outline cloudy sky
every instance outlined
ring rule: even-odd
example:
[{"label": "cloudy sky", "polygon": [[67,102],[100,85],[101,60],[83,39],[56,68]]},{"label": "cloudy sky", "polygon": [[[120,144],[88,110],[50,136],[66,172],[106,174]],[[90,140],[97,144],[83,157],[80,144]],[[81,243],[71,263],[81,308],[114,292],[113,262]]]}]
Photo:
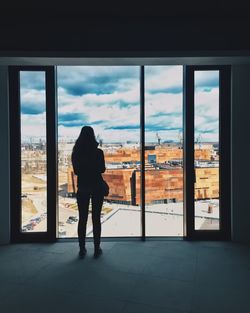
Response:
[{"label": "cloudy sky", "polygon": [[[59,138],[77,138],[82,125],[90,125],[104,142],[123,142],[130,141],[139,142],[139,67],[133,66],[60,66],[58,70],[58,132]],[[163,141],[178,140],[182,135],[182,66],[147,66],[145,70],[145,84],[146,142],[156,141],[157,133]],[[21,72],[21,123],[22,138],[39,137],[45,137],[45,77],[43,72]],[[218,141],[218,72],[196,72],[195,79],[195,137],[200,136],[203,141]]]}]

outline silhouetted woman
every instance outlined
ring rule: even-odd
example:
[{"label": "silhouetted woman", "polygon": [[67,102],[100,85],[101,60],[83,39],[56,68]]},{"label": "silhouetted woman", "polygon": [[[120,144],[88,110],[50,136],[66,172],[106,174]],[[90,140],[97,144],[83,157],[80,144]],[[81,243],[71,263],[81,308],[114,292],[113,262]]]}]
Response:
[{"label": "silhouetted woman", "polygon": [[98,143],[96,140],[93,128],[89,126],[83,126],[79,136],[75,143],[72,154],[72,161],[74,172],[77,176],[77,184],[78,188],[77,193],[77,201],[79,213],[78,232],[79,245],[80,249],[79,253],[79,257],[84,257],[86,253],[85,243],[86,231],[86,227],[88,216],[90,197],[92,204],[92,216],[94,240],[94,256],[97,257],[103,252],[100,247],[101,225],[100,218],[104,195],[103,197],[102,183],[103,179],[101,173],[105,172],[105,164],[103,151],[98,148]]}]

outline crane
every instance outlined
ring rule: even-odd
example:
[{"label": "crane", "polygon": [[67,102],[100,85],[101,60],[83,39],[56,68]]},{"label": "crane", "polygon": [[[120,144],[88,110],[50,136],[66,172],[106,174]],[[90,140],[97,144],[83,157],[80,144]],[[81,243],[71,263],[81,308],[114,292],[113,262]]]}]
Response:
[{"label": "crane", "polygon": [[183,135],[181,131],[180,131],[178,135],[179,141],[181,147],[182,149],[183,143]]},{"label": "crane", "polygon": [[162,144],[161,143],[161,138],[158,133],[156,133],[156,137],[158,141],[158,145]]},{"label": "crane", "polygon": [[98,134],[96,138],[100,145],[100,147],[102,147],[103,141],[103,140],[99,134]]},{"label": "crane", "polygon": [[200,133],[196,138],[196,143],[199,147],[200,150],[201,148],[202,137]]}]

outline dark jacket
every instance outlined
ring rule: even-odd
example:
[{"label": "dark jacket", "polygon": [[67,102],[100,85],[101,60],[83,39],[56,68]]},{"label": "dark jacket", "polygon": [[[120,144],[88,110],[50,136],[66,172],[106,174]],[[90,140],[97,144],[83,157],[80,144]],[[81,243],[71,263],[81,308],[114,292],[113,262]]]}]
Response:
[{"label": "dark jacket", "polygon": [[73,150],[71,158],[74,171],[75,175],[77,175],[77,182],[78,190],[83,190],[90,191],[95,190],[100,188],[102,181],[102,177],[101,173],[104,173],[106,168],[105,167],[104,155],[102,149],[97,148],[92,151],[88,151],[88,154],[81,151]]}]

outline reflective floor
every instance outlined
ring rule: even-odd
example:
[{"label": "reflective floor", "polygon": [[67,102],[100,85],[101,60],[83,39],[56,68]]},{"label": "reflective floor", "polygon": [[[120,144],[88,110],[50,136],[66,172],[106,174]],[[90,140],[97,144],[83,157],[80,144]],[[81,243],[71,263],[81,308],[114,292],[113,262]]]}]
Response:
[{"label": "reflective floor", "polygon": [[78,312],[153,313],[198,313],[249,312],[250,266],[250,246],[224,242],[151,241],[123,241],[121,242],[102,242],[103,254],[99,259],[93,259],[93,245],[91,241],[87,245],[87,257],[80,261],[77,256],[78,250],[77,242],[69,242],[50,244],[27,244],[0,246],[0,311],[4,313],[21,312],[61,312]]}]

